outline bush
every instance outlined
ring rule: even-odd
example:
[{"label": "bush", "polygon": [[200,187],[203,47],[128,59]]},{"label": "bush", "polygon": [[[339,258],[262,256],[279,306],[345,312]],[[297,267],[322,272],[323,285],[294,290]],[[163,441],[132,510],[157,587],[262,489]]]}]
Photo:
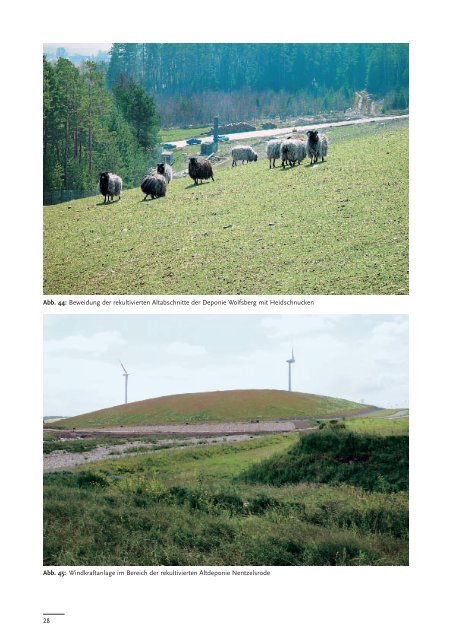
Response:
[{"label": "bush", "polygon": [[109,485],[109,481],[105,475],[97,472],[86,471],[78,472],[76,481],[78,486],[83,488],[88,487],[105,487]]}]

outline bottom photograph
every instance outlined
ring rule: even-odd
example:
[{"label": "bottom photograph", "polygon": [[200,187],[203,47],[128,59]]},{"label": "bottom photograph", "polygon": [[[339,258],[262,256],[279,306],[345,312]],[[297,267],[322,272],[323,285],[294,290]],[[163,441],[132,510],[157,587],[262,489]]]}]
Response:
[{"label": "bottom photograph", "polygon": [[408,401],[408,315],[45,315],[44,320],[43,485],[44,495],[43,563],[47,566],[356,566],[408,565],[409,406]]}]

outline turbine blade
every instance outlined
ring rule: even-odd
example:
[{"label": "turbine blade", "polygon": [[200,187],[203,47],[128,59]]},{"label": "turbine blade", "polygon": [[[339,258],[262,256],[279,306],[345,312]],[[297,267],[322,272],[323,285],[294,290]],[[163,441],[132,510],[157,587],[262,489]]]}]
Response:
[{"label": "turbine blade", "polygon": [[127,373],[127,372],[122,362],[119,360],[120,363],[122,368],[123,368],[123,369],[126,375]]}]

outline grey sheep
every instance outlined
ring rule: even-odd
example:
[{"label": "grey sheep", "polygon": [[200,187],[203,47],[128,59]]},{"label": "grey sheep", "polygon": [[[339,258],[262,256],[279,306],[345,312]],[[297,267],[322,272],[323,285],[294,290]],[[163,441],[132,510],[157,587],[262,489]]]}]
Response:
[{"label": "grey sheep", "polygon": [[99,189],[101,193],[104,197],[104,203],[112,201],[116,195],[120,201],[122,189],[122,179],[118,176],[110,172],[103,172],[99,174]]},{"label": "grey sheep", "polygon": [[306,152],[311,161],[310,164],[316,163],[321,156],[322,162],[324,162],[324,157],[326,157],[328,150],[328,140],[325,135],[319,135],[318,130],[311,130],[307,131],[307,135]]},{"label": "grey sheep", "polygon": [[141,185],[141,189],[145,196],[142,200],[146,200],[147,196],[150,195],[152,199],[166,196],[167,183],[166,179],[161,174],[153,172],[146,175],[142,178]]},{"label": "grey sheep", "polygon": [[157,173],[163,175],[166,180],[167,183],[171,182],[171,181],[173,177],[173,173],[172,169],[170,165],[165,163],[159,163],[157,166]]},{"label": "grey sheep", "polygon": [[282,140],[280,153],[282,161],[282,166],[284,169],[287,163],[292,167],[294,166],[296,162],[301,163],[306,156],[306,145],[304,141],[298,139]]},{"label": "grey sheep", "polygon": [[198,181],[207,180],[211,178],[214,182],[214,178],[212,164],[207,160],[203,158],[191,157],[189,161],[188,172],[189,170],[189,175],[194,181],[196,185],[198,185]]},{"label": "grey sheep", "polygon": [[267,157],[269,160],[270,164],[269,168],[275,168],[275,160],[280,158],[280,152],[282,140],[278,139],[274,139],[268,141],[266,149]]},{"label": "grey sheep", "polygon": [[232,166],[236,166],[238,161],[241,160],[243,165],[245,161],[249,162],[253,161],[257,161],[258,157],[257,153],[253,150],[251,146],[236,146],[231,149],[232,159]]}]

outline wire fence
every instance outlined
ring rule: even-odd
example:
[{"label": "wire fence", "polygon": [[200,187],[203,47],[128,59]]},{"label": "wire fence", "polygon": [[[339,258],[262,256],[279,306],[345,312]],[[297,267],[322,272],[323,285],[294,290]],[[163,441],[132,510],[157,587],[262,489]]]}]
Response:
[{"label": "wire fence", "polygon": [[98,189],[94,189],[90,190],[64,190],[45,192],[43,194],[43,202],[44,206],[50,205],[57,204],[75,199],[77,199],[99,195]]}]

